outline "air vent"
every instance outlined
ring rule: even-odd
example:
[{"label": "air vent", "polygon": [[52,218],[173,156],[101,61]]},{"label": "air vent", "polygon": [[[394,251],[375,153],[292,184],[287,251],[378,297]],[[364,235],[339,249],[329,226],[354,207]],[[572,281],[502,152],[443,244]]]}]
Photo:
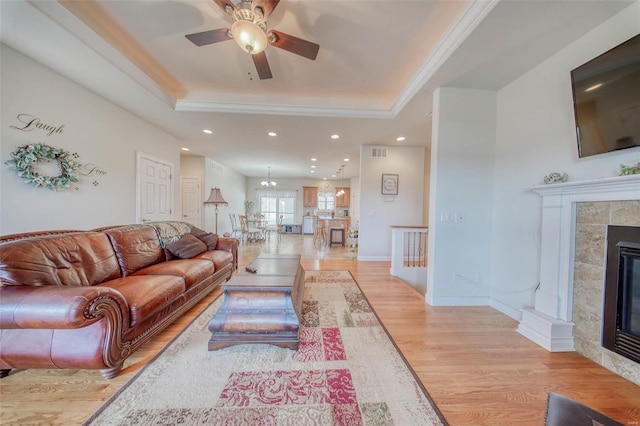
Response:
[{"label": "air vent", "polygon": [[214,171],[221,173],[224,173],[224,166],[211,159],[208,159],[208,169]]},{"label": "air vent", "polygon": [[371,157],[374,158],[387,158],[388,154],[388,150],[387,148],[373,147],[371,150]]}]

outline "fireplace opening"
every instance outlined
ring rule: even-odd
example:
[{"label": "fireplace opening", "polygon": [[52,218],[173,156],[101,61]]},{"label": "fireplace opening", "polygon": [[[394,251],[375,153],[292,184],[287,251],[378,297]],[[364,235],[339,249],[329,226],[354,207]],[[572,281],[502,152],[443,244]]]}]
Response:
[{"label": "fireplace opening", "polygon": [[607,229],[607,251],[605,281],[602,346],[640,364],[640,227],[620,226],[610,225]]}]

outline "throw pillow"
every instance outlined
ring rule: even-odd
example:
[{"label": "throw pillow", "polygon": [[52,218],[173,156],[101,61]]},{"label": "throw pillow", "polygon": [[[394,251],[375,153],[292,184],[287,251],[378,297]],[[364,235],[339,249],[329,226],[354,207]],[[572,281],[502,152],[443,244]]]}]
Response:
[{"label": "throw pillow", "polygon": [[184,259],[192,258],[202,253],[207,250],[206,244],[192,234],[184,234],[181,238],[174,242],[169,243],[165,246],[171,253],[179,258]]},{"label": "throw pillow", "polygon": [[217,244],[218,236],[217,234],[210,233],[203,230],[194,226],[191,230],[191,234],[195,236],[206,244],[208,250],[215,250]]},{"label": "throw pillow", "polygon": [[199,238],[204,235],[208,234],[208,232],[200,228],[193,226],[192,225],[190,233],[195,236]]}]

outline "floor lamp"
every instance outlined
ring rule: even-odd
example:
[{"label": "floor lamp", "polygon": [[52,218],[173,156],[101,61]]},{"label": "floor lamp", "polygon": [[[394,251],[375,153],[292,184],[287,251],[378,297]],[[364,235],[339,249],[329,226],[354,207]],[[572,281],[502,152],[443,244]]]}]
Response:
[{"label": "floor lamp", "polygon": [[219,213],[218,206],[223,205],[227,206],[229,204],[224,199],[221,193],[219,188],[212,188],[209,198],[205,201],[204,205],[211,204],[215,205],[215,233],[218,234],[218,211]]}]

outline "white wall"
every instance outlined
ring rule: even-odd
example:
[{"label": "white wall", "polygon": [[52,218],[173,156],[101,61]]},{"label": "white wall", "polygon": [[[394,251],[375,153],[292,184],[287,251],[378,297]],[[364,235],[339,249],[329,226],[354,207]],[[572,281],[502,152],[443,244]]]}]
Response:
[{"label": "white wall", "polygon": [[[172,136],[10,48],[2,43],[0,50],[2,67],[1,84],[2,95],[1,99],[0,164],[1,205],[0,214],[0,234],[60,228],[86,229],[113,224],[135,223],[135,186],[136,150],[174,164],[174,217],[180,217],[180,153],[180,142]],[[25,184],[4,163],[19,145],[40,142],[80,154],[78,159],[82,164],[93,163],[107,174],[82,177],[75,190],[55,192]],[[38,129],[28,132],[13,129],[9,126],[20,124],[17,119],[18,114],[29,114],[39,118],[45,123],[57,126],[64,125],[63,132],[49,136]]]},{"label": "white wall", "polygon": [[[219,206],[218,227],[218,234],[222,235],[226,232],[231,233],[231,225],[229,213],[238,213],[244,211],[244,202],[247,196],[246,189],[246,177],[227,167],[209,158],[205,158],[204,162],[205,172],[205,178],[203,187],[204,195],[203,201],[208,199],[212,188],[216,187],[219,188],[223,197],[229,204],[228,206]],[[215,229],[215,206],[209,205],[204,207],[204,221],[205,229],[213,232]]]},{"label": "white wall", "polygon": [[[229,214],[243,211],[244,207],[246,179],[245,177],[207,157],[192,155],[182,155],[181,160],[182,177],[199,177],[201,184],[201,197],[203,203],[208,199],[212,188],[218,187],[224,199],[228,202],[228,206],[219,206],[218,221],[218,234],[222,235],[226,232],[231,234],[231,223]],[[215,233],[215,205],[203,205],[201,209],[201,221],[203,229]]]},{"label": "white wall", "polygon": [[490,280],[492,225],[492,176],[496,121],[496,93],[492,91],[450,88],[438,88],[434,94],[434,108],[431,153],[431,159],[427,301],[434,305],[468,305],[487,304],[489,292],[487,284]]},{"label": "white wall", "polygon": [[544,176],[552,172],[567,172],[571,181],[614,176],[619,175],[619,164],[634,164],[640,160],[640,147],[608,154],[579,159],[575,132],[570,77],[571,70],[640,32],[640,1],[632,5],[534,68],[498,92],[493,201],[492,281],[491,298],[515,310],[533,304],[534,289],[539,280],[541,205],[540,198],[526,189],[531,186],[542,184]]},{"label": "white wall", "polygon": [[[360,172],[359,237],[358,260],[391,260],[391,226],[413,226],[422,225],[424,188],[424,147],[408,147],[388,146],[388,156],[384,158],[371,158],[371,146],[363,145],[360,151]],[[381,180],[382,174],[399,174],[398,196],[381,195]]]}]

